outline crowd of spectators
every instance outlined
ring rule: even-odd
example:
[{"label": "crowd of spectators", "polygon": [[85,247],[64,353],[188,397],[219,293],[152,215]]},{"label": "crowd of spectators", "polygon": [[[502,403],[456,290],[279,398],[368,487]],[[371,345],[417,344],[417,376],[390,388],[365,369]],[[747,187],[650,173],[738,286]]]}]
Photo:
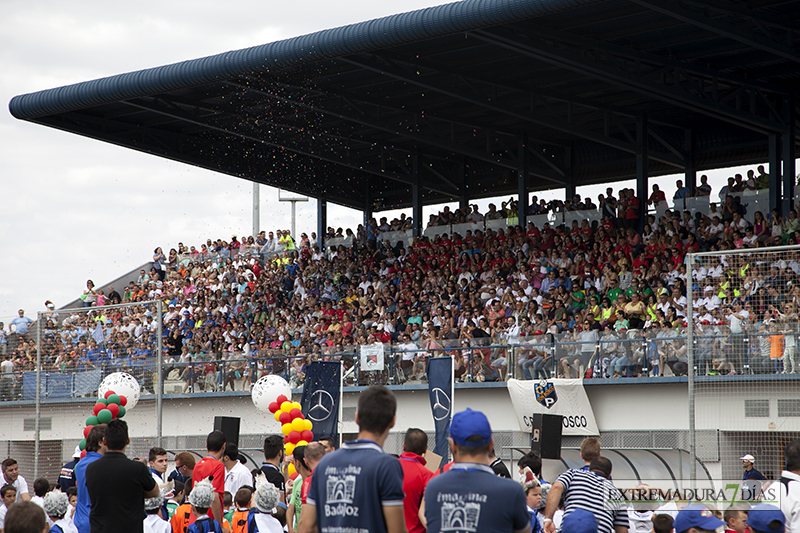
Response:
[{"label": "crowd of spectators", "polygon": [[[794,209],[785,220],[777,213],[755,213],[754,225],[743,219],[744,206],[728,193],[722,211],[713,217],[675,210],[648,216],[641,233],[629,212],[640,204],[631,189],[622,189],[618,200],[610,188],[599,199],[600,209],[626,202],[627,208],[605,212],[600,223],[573,222],[571,227],[529,224],[416,238],[409,244],[381,240],[381,234],[410,226],[410,218],[372,220],[355,232],[329,229],[327,239],[351,234],[352,242],[321,253],[314,233],[293,240],[288,231],[264,232],[246,239],[210,240],[198,247],[179,244],[165,255],[160,247],[154,251],[152,267],[126,286],[103,293],[89,281],[82,297],[85,306],[162,300],[164,313],[165,377],[209,389],[246,388],[264,373],[282,374],[299,384],[308,361],[344,355],[347,366],[353,366],[356,346],[375,343],[391,344],[395,366],[386,375],[397,382],[424,378],[426,356],[448,353],[454,357],[458,379],[497,380],[510,374],[520,377],[665,375],[686,373],[686,253],[738,249],[800,243],[800,222]],[[694,268],[694,315],[698,334],[705,335],[699,372],[713,373],[795,371],[793,329],[800,303],[800,263],[795,252],[770,259],[739,255],[720,256]],[[158,321],[152,304],[51,315],[43,328],[42,360],[47,370],[132,369],[151,390]],[[447,208],[430,220],[434,223],[507,217],[515,207],[513,200],[482,215],[472,206],[453,214]],[[27,335],[11,350],[0,344],[15,371],[30,370],[36,354],[35,339]],[[769,339],[777,334],[783,337],[780,358],[769,352]],[[732,187],[762,180],[753,176],[744,181],[731,177]],[[704,178],[698,188],[710,193]]]}]

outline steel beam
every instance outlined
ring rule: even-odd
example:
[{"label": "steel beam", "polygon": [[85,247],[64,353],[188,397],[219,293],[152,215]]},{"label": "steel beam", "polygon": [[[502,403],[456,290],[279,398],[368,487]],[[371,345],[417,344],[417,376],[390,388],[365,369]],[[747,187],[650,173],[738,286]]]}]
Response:
[{"label": "steel beam", "polygon": [[645,113],[638,118],[636,131],[637,143],[639,149],[636,155],[636,194],[639,199],[639,209],[638,232],[642,233],[646,217],[646,203],[645,199],[648,198],[648,154],[647,131],[647,117]]},{"label": "steel beam", "polygon": [[518,165],[517,177],[518,199],[518,223],[524,227],[528,212],[528,197],[529,183],[528,178],[529,174],[528,170],[529,160],[527,142],[526,136],[521,136],[518,141]]},{"label": "steel beam", "polygon": [[320,252],[325,253],[324,243],[327,230],[327,200],[323,198],[319,198],[317,201],[317,241]]},{"label": "steel beam", "polygon": [[785,100],[783,107],[786,122],[789,124],[789,131],[782,136],[782,151],[783,212],[786,213],[795,208],[796,154],[796,146],[797,142],[795,126],[795,113],[794,100],[790,97]]},{"label": "steel beam", "polygon": [[412,176],[413,180],[411,190],[412,188],[412,233],[414,237],[421,237],[424,226],[422,218],[422,198],[420,184],[421,179],[419,165],[419,152],[415,149],[412,154]]},{"label": "steel beam", "polygon": [[[780,211],[783,207],[780,201],[781,193],[781,174],[780,170],[781,164],[781,158],[780,154],[781,146],[781,136],[777,134],[772,134],[768,136],[769,150],[769,201],[770,211],[776,209]],[[784,212],[782,216],[788,216],[789,212]]]}]

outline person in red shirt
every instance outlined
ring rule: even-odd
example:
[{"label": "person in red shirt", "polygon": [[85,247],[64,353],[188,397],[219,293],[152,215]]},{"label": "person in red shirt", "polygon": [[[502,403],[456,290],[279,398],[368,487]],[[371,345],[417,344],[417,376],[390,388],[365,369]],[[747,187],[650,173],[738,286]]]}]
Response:
[{"label": "person in red shirt", "polygon": [[409,533],[424,533],[426,529],[421,522],[419,516],[419,509],[427,483],[435,475],[425,467],[426,461],[423,456],[427,449],[428,436],[423,430],[411,428],[406,431],[403,447],[403,452],[400,456],[400,463],[403,470],[404,512],[407,529]]},{"label": "person in red shirt", "polygon": [[[225,435],[221,431],[215,430],[208,435],[207,440],[207,449],[208,455],[199,461],[195,466],[192,479],[192,487],[195,481],[199,482],[209,477],[213,487],[218,496],[214,501],[208,514],[212,518],[219,521],[222,517],[222,509],[226,471],[224,465],[220,460],[225,449],[226,441]],[[193,516],[189,523],[194,523]]]},{"label": "person in red shirt", "polygon": [[301,503],[305,504],[306,502],[314,470],[322,458],[325,454],[325,447],[319,442],[311,442],[305,447],[304,456],[305,465],[309,473],[303,479],[301,490]]}]

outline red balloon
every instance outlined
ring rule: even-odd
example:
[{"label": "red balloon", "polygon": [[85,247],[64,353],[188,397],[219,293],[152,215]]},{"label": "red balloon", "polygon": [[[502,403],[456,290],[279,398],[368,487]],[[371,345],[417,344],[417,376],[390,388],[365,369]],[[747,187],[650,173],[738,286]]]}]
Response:
[{"label": "red balloon", "polygon": [[303,416],[302,411],[298,408],[294,408],[290,411],[291,419],[293,420],[297,418],[301,418],[302,420]]},{"label": "red balloon", "polygon": [[114,418],[116,418],[120,412],[120,408],[118,404],[109,404],[106,408],[111,411]]},{"label": "red balloon", "polygon": [[106,408],[106,405],[102,403],[99,402],[94,405],[93,410],[93,414],[96,416],[99,412],[101,410]]},{"label": "red balloon", "polygon": [[94,426],[92,425],[90,425],[85,427],[83,432],[84,438],[88,438],[88,435],[91,430]]},{"label": "red balloon", "polygon": [[284,443],[287,444],[290,442],[289,437],[287,434],[284,438]]},{"label": "red balloon", "polygon": [[309,430],[305,430],[301,432],[302,441],[303,440],[304,440],[308,442],[312,442],[314,437],[312,431]]},{"label": "red balloon", "polygon": [[295,480],[299,475],[299,473],[295,472],[295,473],[290,475],[290,479]]},{"label": "red balloon", "polygon": [[84,449],[85,450],[81,451],[80,458],[81,459],[85,458],[87,451]]},{"label": "red balloon", "polygon": [[302,440],[303,440],[300,432],[295,431],[291,431],[288,436],[289,440],[292,444],[296,444]]},{"label": "red balloon", "polygon": [[283,402],[290,401],[285,395],[281,395],[276,399],[276,403],[280,406]]},{"label": "red balloon", "polygon": [[277,402],[273,402],[269,404],[269,411],[274,414],[276,412],[279,410],[280,406]]},{"label": "red balloon", "polygon": [[111,395],[116,394],[112,391],[107,391],[105,395],[104,396],[105,399],[108,399]]},{"label": "red balloon", "polygon": [[121,395],[120,396],[120,401],[119,405],[122,406],[126,406],[127,402],[127,398],[125,396]]},{"label": "red balloon", "polygon": [[290,414],[285,412],[281,412],[279,416],[279,420],[282,425],[286,424],[291,422],[292,418]]}]

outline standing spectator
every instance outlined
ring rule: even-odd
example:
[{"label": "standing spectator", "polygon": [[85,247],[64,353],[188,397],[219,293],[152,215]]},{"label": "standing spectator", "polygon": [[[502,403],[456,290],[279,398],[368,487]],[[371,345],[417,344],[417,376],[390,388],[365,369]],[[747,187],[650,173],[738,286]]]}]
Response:
[{"label": "standing spectator", "polygon": [[[553,484],[548,494],[545,512],[544,527],[545,533],[553,533],[555,529],[553,518],[563,494],[564,500],[564,519],[577,509],[583,509],[592,513],[598,521],[598,533],[627,533],[629,524],[627,512],[622,495],[608,479],[611,475],[612,466],[610,461],[603,457],[598,457],[591,462],[588,471],[575,469],[569,470],[561,475]],[[621,503],[617,505],[610,505],[608,500],[614,500]]]},{"label": "standing spectator", "polygon": [[318,442],[313,442],[307,445],[304,454],[304,460],[309,471],[309,474],[303,478],[301,489],[301,503],[306,504],[314,472],[317,466],[326,453],[324,447]]},{"label": "standing spectator", "polygon": [[90,521],[91,501],[86,483],[86,470],[88,466],[98,460],[105,454],[106,450],[104,440],[106,425],[97,425],[92,428],[87,436],[85,449],[87,453],[84,458],[79,461],[74,470],[77,492],[77,497],[73,519],[79,533],[90,533],[91,529]]},{"label": "standing spectator", "polygon": [[166,449],[159,447],[155,447],[150,449],[148,457],[149,469],[151,474],[156,482],[157,483],[164,483],[164,476],[166,473],[168,462]]},{"label": "standing spectator", "polygon": [[767,479],[763,474],[754,468],[754,464],[755,460],[754,456],[750,454],[747,454],[740,458],[742,465],[744,469],[743,480],[747,480],[751,479],[755,480],[764,481]]},{"label": "standing spectator", "polygon": [[268,481],[274,485],[278,490],[280,497],[279,502],[279,508],[275,516],[281,521],[285,521],[285,514],[287,508],[285,504],[285,480],[281,472],[281,468],[285,455],[283,438],[279,435],[270,435],[265,438],[264,447],[264,454],[265,460],[261,468]]},{"label": "standing spectator", "polygon": [[[225,436],[221,431],[215,430],[208,435],[206,446],[208,455],[199,461],[195,466],[192,477],[192,481],[200,482],[213,475],[211,481],[214,490],[218,497],[214,498],[208,513],[211,518],[221,522],[222,518],[223,497],[225,490],[224,486],[225,480],[225,468],[220,460],[225,450],[226,444]],[[194,523],[194,519],[190,519],[190,523]],[[192,486],[190,483],[190,491]]]},{"label": "standing spectator", "polygon": [[175,480],[184,483],[192,476],[196,462],[194,456],[189,452],[184,451],[175,456],[175,468],[169,475],[167,481]]},{"label": "standing spectator", "polygon": [[406,432],[403,444],[403,452],[400,456],[400,462],[403,472],[404,511],[406,527],[409,533],[425,533],[425,528],[419,519],[419,511],[426,485],[433,476],[432,472],[425,467],[426,461],[423,456],[427,449],[428,435],[420,429],[410,428]]},{"label": "standing spectator", "polygon": [[399,533],[405,530],[403,511],[403,472],[399,461],[384,452],[382,446],[396,420],[396,400],[392,392],[382,386],[372,386],[359,395],[356,416],[359,432],[357,440],[345,443],[341,449],[323,458],[312,481],[307,501],[302,513],[298,531],[302,533],[335,529],[347,530],[354,529],[365,530],[371,533]]},{"label": "standing spectator", "polygon": [[14,365],[12,358],[12,354],[6,354],[4,357],[5,360],[0,364],[0,401],[9,401],[14,399],[14,386],[15,382]]},{"label": "standing spectator", "polygon": [[94,283],[91,279],[86,281],[86,288],[83,292],[81,296],[81,300],[83,301],[83,307],[91,307],[97,304],[98,298],[98,293],[95,287]]},{"label": "standing spectator", "polygon": [[240,488],[245,485],[251,486],[253,482],[251,471],[239,460],[238,446],[233,443],[226,443],[225,450],[222,455],[222,462],[225,467],[226,472],[225,481],[225,491],[235,496]]},{"label": "standing spectator", "polygon": [[453,530],[472,531],[530,532],[530,517],[527,511],[525,494],[518,483],[496,476],[490,465],[489,451],[493,446],[492,431],[488,420],[483,413],[469,409],[453,415],[450,431],[450,447],[455,461],[448,471],[430,480],[425,493],[425,514],[428,532],[434,533]]},{"label": "standing spectator", "polygon": [[24,316],[24,309],[18,309],[18,316],[11,320],[9,324],[13,332],[20,336],[27,341],[31,341],[29,331],[30,325],[34,323],[34,321],[28,317]]},{"label": "standing spectator", "polygon": [[707,175],[701,175],[700,179],[701,183],[696,188],[696,196],[701,197],[710,197],[712,187],[707,183],[708,179]]},{"label": "standing spectator", "polygon": [[674,200],[684,200],[689,197],[691,193],[689,189],[684,186],[682,180],[676,180],[676,191],[673,197]]},{"label": "standing spectator", "polygon": [[800,439],[792,441],[784,447],[785,469],[781,473],[779,489],[780,493],[780,509],[784,513],[786,520],[786,533],[800,533]]},{"label": "standing spectator", "polygon": [[154,250],[153,261],[153,267],[158,275],[159,279],[163,282],[166,276],[167,266],[167,259],[163,252],[162,247],[158,247]]},{"label": "standing spectator", "polygon": [[666,205],[666,200],[665,193],[661,190],[657,184],[653,184],[652,189],[652,193],[648,199],[647,203],[657,209],[662,206],[662,203]]},{"label": "standing spectator", "polygon": [[75,469],[79,461],[81,452],[80,448],[76,446],[75,450],[73,454],[72,460],[63,465],[56,483],[64,493],[70,488],[76,486]]},{"label": "standing spectator", "polygon": [[107,450],[103,456],[92,463],[86,469],[86,484],[92,503],[91,513],[89,517],[92,533],[103,533],[108,531],[142,533],[145,513],[144,508],[144,499],[156,497],[159,493],[159,488],[148,469],[143,463],[128,459],[125,455],[125,449],[130,442],[127,423],[118,419],[110,422],[106,427],[103,442]]},{"label": "standing spectator", "polygon": [[19,466],[16,460],[12,458],[7,458],[2,463],[2,468],[4,483],[14,486],[17,493],[16,496],[16,501],[30,501],[31,497],[29,493],[28,485],[24,477],[19,474]]}]

